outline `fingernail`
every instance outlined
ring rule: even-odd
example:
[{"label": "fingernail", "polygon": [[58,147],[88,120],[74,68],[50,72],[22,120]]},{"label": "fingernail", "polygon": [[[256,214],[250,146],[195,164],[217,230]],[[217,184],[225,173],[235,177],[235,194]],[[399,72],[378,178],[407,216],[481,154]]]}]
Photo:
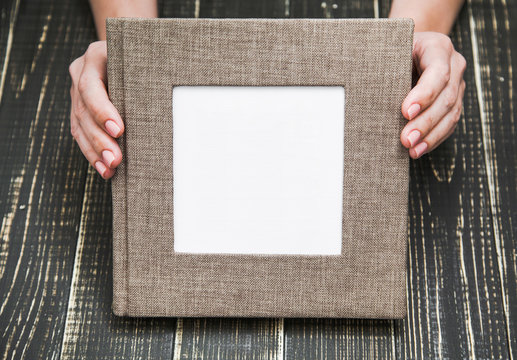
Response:
[{"label": "fingernail", "polygon": [[415,152],[417,157],[418,157],[422,156],[425,152],[427,150],[428,146],[426,142],[421,142],[413,148]]},{"label": "fingernail", "polygon": [[95,164],[95,167],[96,169],[104,179],[105,173],[107,170],[107,169],[103,162],[99,161],[98,160]]},{"label": "fingernail", "polygon": [[414,104],[410,106],[408,110],[409,120],[412,120],[420,111],[421,110],[421,106],[418,104]]},{"label": "fingernail", "polygon": [[107,166],[111,168],[112,167],[112,163],[115,159],[115,158],[112,152],[108,150],[104,150],[103,152],[102,150],[102,157],[104,162]]},{"label": "fingernail", "polygon": [[412,130],[407,137],[408,140],[410,144],[410,148],[411,147],[415,146],[420,139],[421,135],[419,130]]},{"label": "fingernail", "polygon": [[119,134],[121,130],[121,129],[113,120],[109,120],[105,122],[105,127],[109,134],[113,137],[117,137]]}]

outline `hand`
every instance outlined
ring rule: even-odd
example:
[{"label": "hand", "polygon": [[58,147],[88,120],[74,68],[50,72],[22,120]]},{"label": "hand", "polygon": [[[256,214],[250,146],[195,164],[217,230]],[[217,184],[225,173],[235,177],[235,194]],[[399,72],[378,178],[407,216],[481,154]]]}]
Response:
[{"label": "hand", "polygon": [[115,169],[122,160],[122,153],[115,139],[123,134],[124,128],[122,119],[115,107],[110,101],[107,92],[107,52],[106,41],[99,41],[90,44],[85,54],[75,60],[69,67],[69,72],[72,79],[72,84],[70,92],[72,101],[70,118],[72,135],[77,142],[82,152],[90,163],[104,179],[110,179],[115,173]]},{"label": "hand", "polygon": [[414,160],[434,149],[453,133],[460,118],[465,87],[463,76],[466,66],[466,62],[463,56],[456,52],[449,37],[438,32],[416,32],[414,36],[413,51],[413,59],[414,69],[419,77],[418,82],[403,101],[401,112],[409,121],[402,131],[400,137],[402,144],[409,149],[409,154]]}]

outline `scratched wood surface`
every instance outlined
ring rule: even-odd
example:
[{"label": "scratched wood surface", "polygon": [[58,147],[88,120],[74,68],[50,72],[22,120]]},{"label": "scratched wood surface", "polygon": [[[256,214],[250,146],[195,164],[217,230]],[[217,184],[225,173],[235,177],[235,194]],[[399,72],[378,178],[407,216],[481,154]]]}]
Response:
[{"label": "scratched wood surface", "polygon": [[[455,134],[432,154],[411,163],[408,240],[408,312],[406,320],[326,319],[129,319],[111,315],[111,197],[109,184],[98,177],[83,158],[69,134],[68,64],[96,38],[87,1],[41,0],[5,0],[0,3],[0,155],[0,217],[0,359],[125,359],[130,358],[219,359],[377,359],[405,358],[410,359],[517,359],[517,224],[517,140],[513,91],[517,46],[517,2],[501,0],[468,0],[451,35],[455,45],[468,61],[463,119]],[[166,0],[160,2],[160,13],[167,17],[386,17],[390,3],[385,0],[314,1],[302,0]]]}]

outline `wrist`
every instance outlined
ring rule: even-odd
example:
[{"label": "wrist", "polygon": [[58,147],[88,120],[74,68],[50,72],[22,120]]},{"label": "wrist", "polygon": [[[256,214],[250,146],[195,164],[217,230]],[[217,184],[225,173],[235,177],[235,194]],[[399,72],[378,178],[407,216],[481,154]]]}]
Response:
[{"label": "wrist", "polygon": [[415,23],[415,32],[431,31],[445,34],[449,34],[455,21],[457,15],[463,3],[463,0],[451,0],[447,1],[435,0],[429,0],[425,2],[421,2],[409,0],[394,0],[388,18],[412,18]]},{"label": "wrist", "polygon": [[113,17],[138,17],[153,18],[158,17],[158,13],[157,0],[113,0],[109,1],[99,0],[90,0],[90,5],[93,15],[98,37],[101,41],[106,39],[105,28],[105,24],[106,18]]}]

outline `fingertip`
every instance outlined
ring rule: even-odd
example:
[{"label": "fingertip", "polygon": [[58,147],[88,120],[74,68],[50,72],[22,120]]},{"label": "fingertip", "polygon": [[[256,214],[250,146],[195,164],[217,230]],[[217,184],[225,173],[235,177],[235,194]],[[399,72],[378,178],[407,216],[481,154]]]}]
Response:
[{"label": "fingertip", "polygon": [[406,135],[405,131],[402,131],[400,135],[400,141],[403,146],[408,149],[411,147],[409,142],[408,140],[407,133]]},{"label": "fingertip", "polygon": [[411,120],[415,118],[421,111],[422,110],[422,106],[419,101],[417,97],[417,93],[413,90],[412,90],[405,99],[401,107],[401,111],[403,115],[407,120]]},{"label": "fingertip", "polygon": [[412,122],[410,122],[401,132],[400,136],[400,140],[403,146],[409,149],[415,146],[421,141],[422,137],[422,132],[417,128],[415,128],[416,125]]},{"label": "fingertip", "polygon": [[413,119],[420,113],[421,109],[421,105],[417,103],[413,103],[408,109],[407,111],[408,119],[411,120]]},{"label": "fingertip", "polygon": [[416,130],[412,130],[407,136],[407,140],[409,144],[409,147],[413,147],[417,145],[419,142],[421,138],[421,133],[419,130],[415,129]]},{"label": "fingertip", "polygon": [[413,147],[409,150],[409,154],[413,159],[417,159],[419,158],[426,153],[428,148],[428,144],[424,141],[422,141],[415,146]]},{"label": "fingertip", "polygon": [[104,164],[108,166],[109,168],[114,169],[119,165],[122,160],[122,156],[120,151],[103,150],[101,154]]},{"label": "fingertip", "polygon": [[108,174],[108,169],[105,164],[101,161],[96,161],[94,165],[95,168],[100,175],[105,179]]},{"label": "fingertip", "polygon": [[106,172],[104,177],[103,178],[104,180],[108,180],[112,178],[115,174],[115,170],[113,169],[108,169],[108,172]]},{"label": "fingertip", "polygon": [[122,125],[114,120],[110,119],[108,119],[104,124],[104,126],[109,135],[115,138],[117,138],[121,136],[124,130]]},{"label": "fingertip", "polygon": [[113,168],[114,166],[115,157],[113,153],[112,152],[108,150],[104,150],[103,152],[102,150],[102,157],[104,164],[108,166],[109,168]]}]

